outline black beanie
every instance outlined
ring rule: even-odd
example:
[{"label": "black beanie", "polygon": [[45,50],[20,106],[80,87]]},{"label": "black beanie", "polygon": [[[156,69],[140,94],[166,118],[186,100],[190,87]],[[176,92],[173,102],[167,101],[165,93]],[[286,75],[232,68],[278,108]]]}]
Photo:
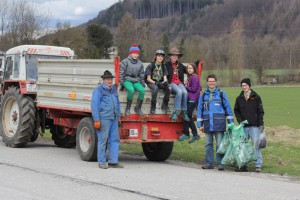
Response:
[{"label": "black beanie", "polygon": [[241,82],[241,86],[242,84],[243,83],[245,83],[250,86],[248,87],[251,87],[251,82],[249,78],[244,78]]}]

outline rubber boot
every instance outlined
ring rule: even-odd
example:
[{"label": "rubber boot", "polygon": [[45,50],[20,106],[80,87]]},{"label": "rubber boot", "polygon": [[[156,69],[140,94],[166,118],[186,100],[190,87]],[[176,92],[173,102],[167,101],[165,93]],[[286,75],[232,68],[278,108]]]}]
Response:
[{"label": "rubber boot", "polygon": [[127,106],[126,104],[125,114],[126,116],[130,115],[130,110],[132,102],[132,100],[127,100]]},{"label": "rubber boot", "polygon": [[156,106],[156,102],[151,102],[150,114],[155,114]]},{"label": "rubber boot", "polygon": [[166,114],[170,113],[170,108],[168,106],[168,102],[163,102],[162,106],[161,107],[162,111]]},{"label": "rubber boot", "polygon": [[141,109],[143,102],[143,100],[139,100],[138,98],[137,103],[137,104],[134,109],[135,112],[140,115],[143,116],[144,114]]}]

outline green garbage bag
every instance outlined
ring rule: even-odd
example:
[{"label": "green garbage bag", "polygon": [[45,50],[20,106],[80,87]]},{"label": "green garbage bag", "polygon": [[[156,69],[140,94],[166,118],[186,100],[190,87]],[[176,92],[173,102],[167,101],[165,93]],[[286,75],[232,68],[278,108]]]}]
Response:
[{"label": "green garbage bag", "polygon": [[225,132],[223,137],[221,143],[218,148],[217,153],[221,154],[225,154],[227,150],[230,145],[231,136],[232,132],[232,129],[234,125],[233,124],[229,124],[227,127],[227,128],[226,132]]},{"label": "green garbage bag", "polygon": [[233,156],[236,162],[236,165],[239,169],[246,165],[250,162],[254,160],[255,160],[255,156],[253,147],[248,141],[246,137],[241,134],[239,140],[233,148]]}]

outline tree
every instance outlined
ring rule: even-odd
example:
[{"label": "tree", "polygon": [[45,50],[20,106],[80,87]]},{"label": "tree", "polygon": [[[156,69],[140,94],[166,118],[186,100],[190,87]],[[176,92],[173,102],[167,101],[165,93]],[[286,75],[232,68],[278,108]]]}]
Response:
[{"label": "tree", "polygon": [[124,58],[128,56],[128,51],[132,44],[137,42],[138,39],[136,35],[136,26],[135,21],[130,13],[126,12],[122,18],[118,26],[118,28],[115,39],[115,42],[118,47],[119,56],[122,58]]},{"label": "tree", "polygon": [[[101,59],[102,57],[107,58],[109,57],[107,51],[108,48],[112,46],[113,42],[113,36],[109,30],[101,26],[96,24],[92,24],[87,27],[88,41],[88,46],[91,51],[99,51],[96,54],[91,52],[91,55],[99,55]],[[92,48],[95,47],[97,48]]]},{"label": "tree", "polygon": [[170,43],[169,45],[169,39],[167,34],[165,33],[163,33],[162,39],[162,43],[163,49],[167,55],[169,52],[169,47]]},{"label": "tree", "polygon": [[3,43],[4,41],[4,32],[7,27],[8,26],[4,23],[7,21],[7,17],[9,9],[9,1],[7,0],[1,0],[0,3],[0,27],[1,31],[0,36],[0,43],[1,49],[4,45]]}]

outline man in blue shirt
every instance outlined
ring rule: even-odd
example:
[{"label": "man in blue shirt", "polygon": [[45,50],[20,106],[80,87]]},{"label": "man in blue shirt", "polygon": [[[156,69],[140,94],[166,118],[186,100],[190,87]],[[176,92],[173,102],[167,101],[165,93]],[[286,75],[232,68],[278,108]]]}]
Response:
[{"label": "man in blue shirt", "polygon": [[[94,122],[94,127],[97,131],[98,143],[98,148],[97,157],[99,168],[103,169],[107,169],[108,167],[117,168],[123,168],[118,161],[119,147],[120,141],[118,129],[118,121],[120,117],[120,104],[116,87],[113,84],[113,78],[115,78],[110,71],[106,70],[101,77],[103,79],[103,83],[98,86],[94,91],[92,97],[91,103],[92,115]],[[107,166],[106,162],[106,145],[108,141],[108,164]]]}]

